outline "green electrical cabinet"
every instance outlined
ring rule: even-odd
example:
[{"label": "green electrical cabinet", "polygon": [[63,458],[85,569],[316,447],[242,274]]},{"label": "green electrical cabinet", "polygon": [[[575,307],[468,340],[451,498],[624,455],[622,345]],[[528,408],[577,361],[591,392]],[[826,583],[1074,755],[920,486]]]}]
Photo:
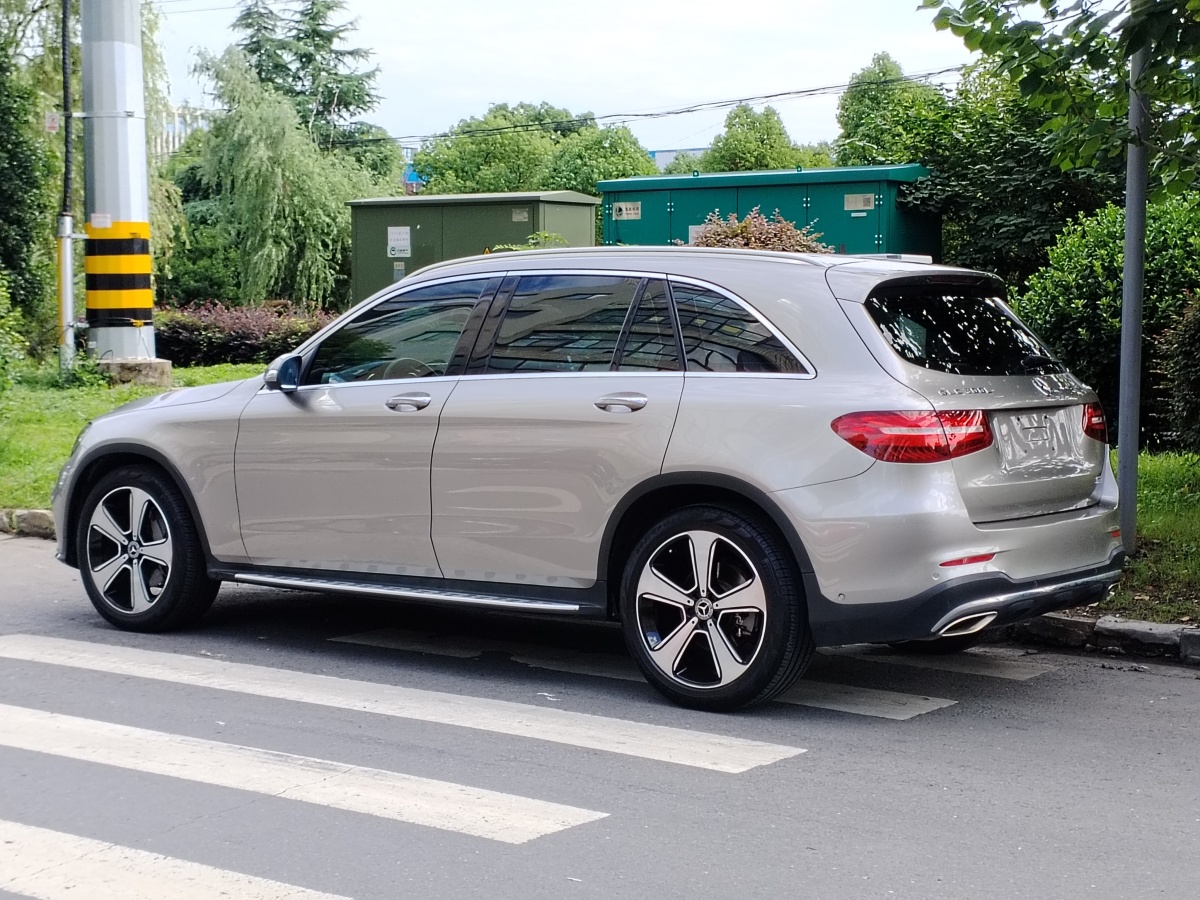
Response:
[{"label": "green electrical cabinet", "polygon": [[483,194],[439,195],[419,195],[351,201],[351,264],[352,294],[356,303],[416,270],[437,262],[483,253],[500,244],[522,244],[536,231],[561,235],[569,246],[594,246],[596,211],[600,199],[572,191]]},{"label": "green electrical cabinet", "polygon": [[697,229],[712,211],[724,218],[735,211],[742,218],[757,206],[768,217],[778,210],[783,217],[801,227],[807,225],[838,252],[853,254],[919,254],[941,259],[941,218],[905,207],[898,203],[901,186],[929,175],[928,169],[911,163],[907,165],[635,177],[598,182],[597,189],[603,196],[603,243],[608,244],[663,245],[675,242],[690,243]]}]

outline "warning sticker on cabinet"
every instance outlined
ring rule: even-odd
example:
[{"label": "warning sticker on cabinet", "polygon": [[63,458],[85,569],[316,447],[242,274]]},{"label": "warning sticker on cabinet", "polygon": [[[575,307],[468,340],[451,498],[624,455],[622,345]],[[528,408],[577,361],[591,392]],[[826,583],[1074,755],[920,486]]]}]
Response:
[{"label": "warning sticker on cabinet", "polygon": [[407,226],[395,226],[387,228],[387,258],[408,258],[412,256],[411,245],[411,228]]},{"label": "warning sticker on cabinet", "polygon": [[844,194],[844,210],[848,211],[867,210],[871,210],[875,208],[875,193],[866,193],[862,194]]},{"label": "warning sticker on cabinet", "polygon": [[641,220],[641,201],[636,202],[615,202],[613,205],[613,219],[617,221]]}]

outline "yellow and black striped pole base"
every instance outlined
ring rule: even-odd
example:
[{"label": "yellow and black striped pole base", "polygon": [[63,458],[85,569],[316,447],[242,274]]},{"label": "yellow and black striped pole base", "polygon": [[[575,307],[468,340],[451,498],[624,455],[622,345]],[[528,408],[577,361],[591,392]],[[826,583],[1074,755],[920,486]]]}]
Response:
[{"label": "yellow and black striped pole base", "polygon": [[110,227],[98,228],[90,224],[86,226],[87,237],[85,255],[86,291],[86,315],[89,327],[140,327],[153,321],[153,295],[151,284],[150,225],[144,222],[113,222]]}]

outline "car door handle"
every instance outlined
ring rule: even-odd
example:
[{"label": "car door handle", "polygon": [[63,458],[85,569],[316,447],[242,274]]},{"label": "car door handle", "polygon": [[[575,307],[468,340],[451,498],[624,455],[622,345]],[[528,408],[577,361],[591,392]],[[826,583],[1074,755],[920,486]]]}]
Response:
[{"label": "car door handle", "polygon": [[648,399],[645,395],[633,392],[609,395],[596,400],[594,405],[598,408],[607,412],[616,413],[628,413],[639,410],[646,406]]},{"label": "car door handle", "polygon": [[431,402],[432,398],[428,393],[420,392],[412,392],[391,397],[385,403],[388,408],[398,412],[413,412],[426,408]]}]

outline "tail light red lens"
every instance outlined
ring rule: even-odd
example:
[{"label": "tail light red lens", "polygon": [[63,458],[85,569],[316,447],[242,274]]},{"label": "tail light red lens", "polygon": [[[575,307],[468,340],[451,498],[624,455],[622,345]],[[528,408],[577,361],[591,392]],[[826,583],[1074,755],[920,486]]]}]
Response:
[{"label": "tail light red lens", "polygon": [[1108,444],[1108,437],[1106,419],[1103,409],[1099,402],[1086,404],[1083,413],[1083,429],[1086,436],[1105,444]]},{"label": "tail light red lens", "polygon": [[959,411],[878,411],[851,413],[837,418],[830,424],[835,433],[864,453],[884,462],[921,463],[936,462],[963,456],[983,449],[991,445],[994,439],[986,414],[981,410]]}]

